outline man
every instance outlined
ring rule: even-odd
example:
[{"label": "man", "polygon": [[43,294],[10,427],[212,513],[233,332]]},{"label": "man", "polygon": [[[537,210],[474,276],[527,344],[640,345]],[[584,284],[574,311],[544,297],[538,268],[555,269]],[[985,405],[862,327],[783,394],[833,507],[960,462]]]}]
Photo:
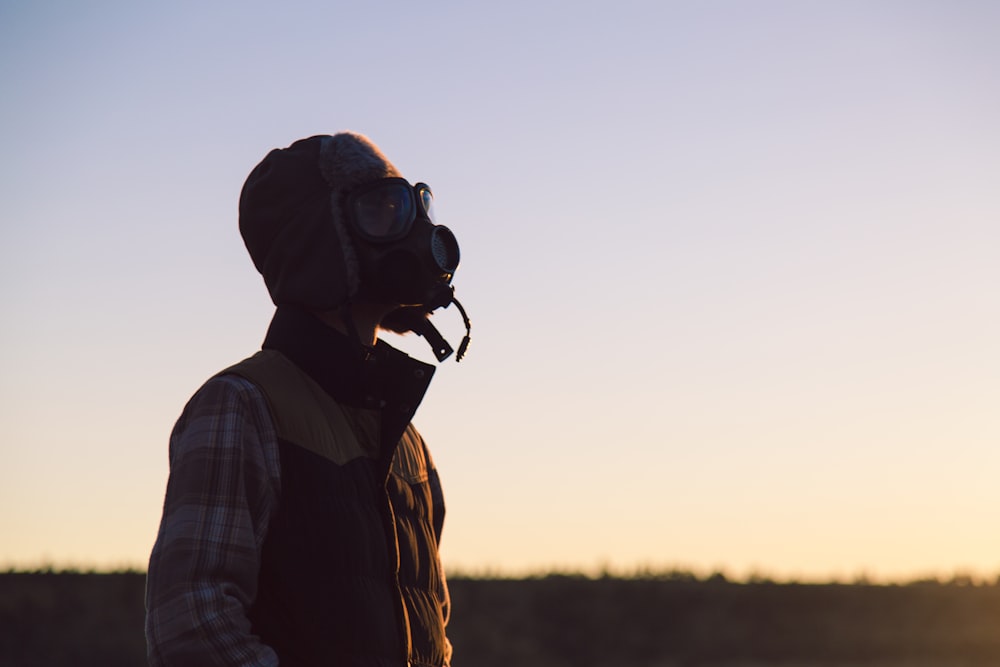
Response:
[{"label": "man", "polygon": [[459,261],[458,243],[449,230],[432,222],[430,188],[408,183],[372,142],[356,133],[307,138],[268,154],[247,178],[240,200],[240,232],[277,308],[260,352],[213,377],[189,401],[171,434],[169,478],[159,533],[150,560],[146,591],[148,652],[151,665],[448,666],[452,649],[445,634],[450,604],[438,550],[445,508],[438,475],[425,444],[410,422],[435,368],[408,357],[377,338],[379,327],[423,335],[442,361],[452,350],[428,320],[432,310],[457,303],[450,283]]}]

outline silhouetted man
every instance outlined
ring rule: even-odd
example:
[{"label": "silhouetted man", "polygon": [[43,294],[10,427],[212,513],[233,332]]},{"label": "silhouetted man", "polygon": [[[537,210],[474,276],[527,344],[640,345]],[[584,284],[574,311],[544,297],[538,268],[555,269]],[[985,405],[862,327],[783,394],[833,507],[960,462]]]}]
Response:
[{"label": "silhouetted man", "polygon": [[449,612],[448,588],[437,551],[445,511],[439,478],[426,445],[410,422],[430,382],[435,367],[407,357],[376,337],[380,327],[425,336],[440,361],[452,350],[429,321],[431,311],[456,303],[450,283],[459,261],[459,245],[450,231],[433,223],[430,188],[407,182],[372,142],[356,133],[307,138],[268,154],[247,178],[240,200],[240,232],[277,308],[260,352],[210,378],[189,401],[170,436],[170,471],[160,529],[148,566],[146,634],[151,665],[327,665],[368,667],[449,665],[451,648],[444,632]]}]

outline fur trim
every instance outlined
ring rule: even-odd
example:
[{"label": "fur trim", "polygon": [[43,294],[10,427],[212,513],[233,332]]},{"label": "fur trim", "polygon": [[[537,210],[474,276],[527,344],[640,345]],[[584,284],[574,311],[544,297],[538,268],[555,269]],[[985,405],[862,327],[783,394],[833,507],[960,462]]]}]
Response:
[{"label": "fur trim", "polygon": [[399,172],[370,140],[360,134],[345,132],[321,138],[319,165],[321,174],[331,189],[331,201],[332,221],[342,249],[348,285],[349,296],[354,296],[360,287],[360,264],[348,227],[346,204],[347,194],[357,186],[383,178],[400,176]]},{"label": "fur trim", "polygon": [[400,177],[401,175],[375,144],[366,137],[357,133],[345,132],[329,137],[325,137],[321,148],[320,169],[331,189],[347,192],[360,185],[386,177]]}]

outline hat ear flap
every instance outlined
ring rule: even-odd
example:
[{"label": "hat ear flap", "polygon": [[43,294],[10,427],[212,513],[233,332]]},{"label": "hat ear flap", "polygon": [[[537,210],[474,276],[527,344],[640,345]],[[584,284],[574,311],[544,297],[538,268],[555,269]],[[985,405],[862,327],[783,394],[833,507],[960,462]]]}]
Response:
[{"label": "hat ear flap", "polygon": [[330,189],[318,168],[321,137],[313,137],[296,142],[287,148],[272,150],[250,173],[242,190],[239,205],[239,229],[254,265],[262,275],[272,300],[277,305],[295,305],[313,309],[331,309],[346,301],[352,295],[352,285],[343,242],[333,225]]},{"label": "hat ear flap", "polygon": [[348,193],[360,185],[390,176],[399,176],[399,172],[370,140],[357,133],[340,133],[332,136],[320,135],[300,140],[286,148],[271,151],[249,175],[242,190],[239,207],[240,231],[255,266],[261,273],[274,303],[296,305],[325,311],[338,307],[357,294],[361,284],[360,264],[349,225],[346,203]]}]

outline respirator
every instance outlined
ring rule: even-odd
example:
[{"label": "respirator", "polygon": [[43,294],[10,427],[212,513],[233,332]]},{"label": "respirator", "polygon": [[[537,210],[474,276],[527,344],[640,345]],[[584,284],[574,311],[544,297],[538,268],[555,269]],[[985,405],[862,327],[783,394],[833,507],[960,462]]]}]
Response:
[{"label": "respirator", "polygon": [[435,310],[455,303],[463,318],[467,331],[456,357],[460,362],[468,346],[471,325],[464,309],[455,297],[451,282],[460,260],[459,246],[454,234],[446,227],[435,223],[433,212],[433,195],[429,186],[422,183],[412,185],[403,178],[392,177],[381,179],[352,191],[347,198],[348,217],[354,232],[361,242],[354,245],[359,258],[361,276],[359,296],[376,303],[393,303],[402,306],[383,319],[383,326],[396,331],[412,331],[429,341],[439,362],[454,351],[427,318]]}]

